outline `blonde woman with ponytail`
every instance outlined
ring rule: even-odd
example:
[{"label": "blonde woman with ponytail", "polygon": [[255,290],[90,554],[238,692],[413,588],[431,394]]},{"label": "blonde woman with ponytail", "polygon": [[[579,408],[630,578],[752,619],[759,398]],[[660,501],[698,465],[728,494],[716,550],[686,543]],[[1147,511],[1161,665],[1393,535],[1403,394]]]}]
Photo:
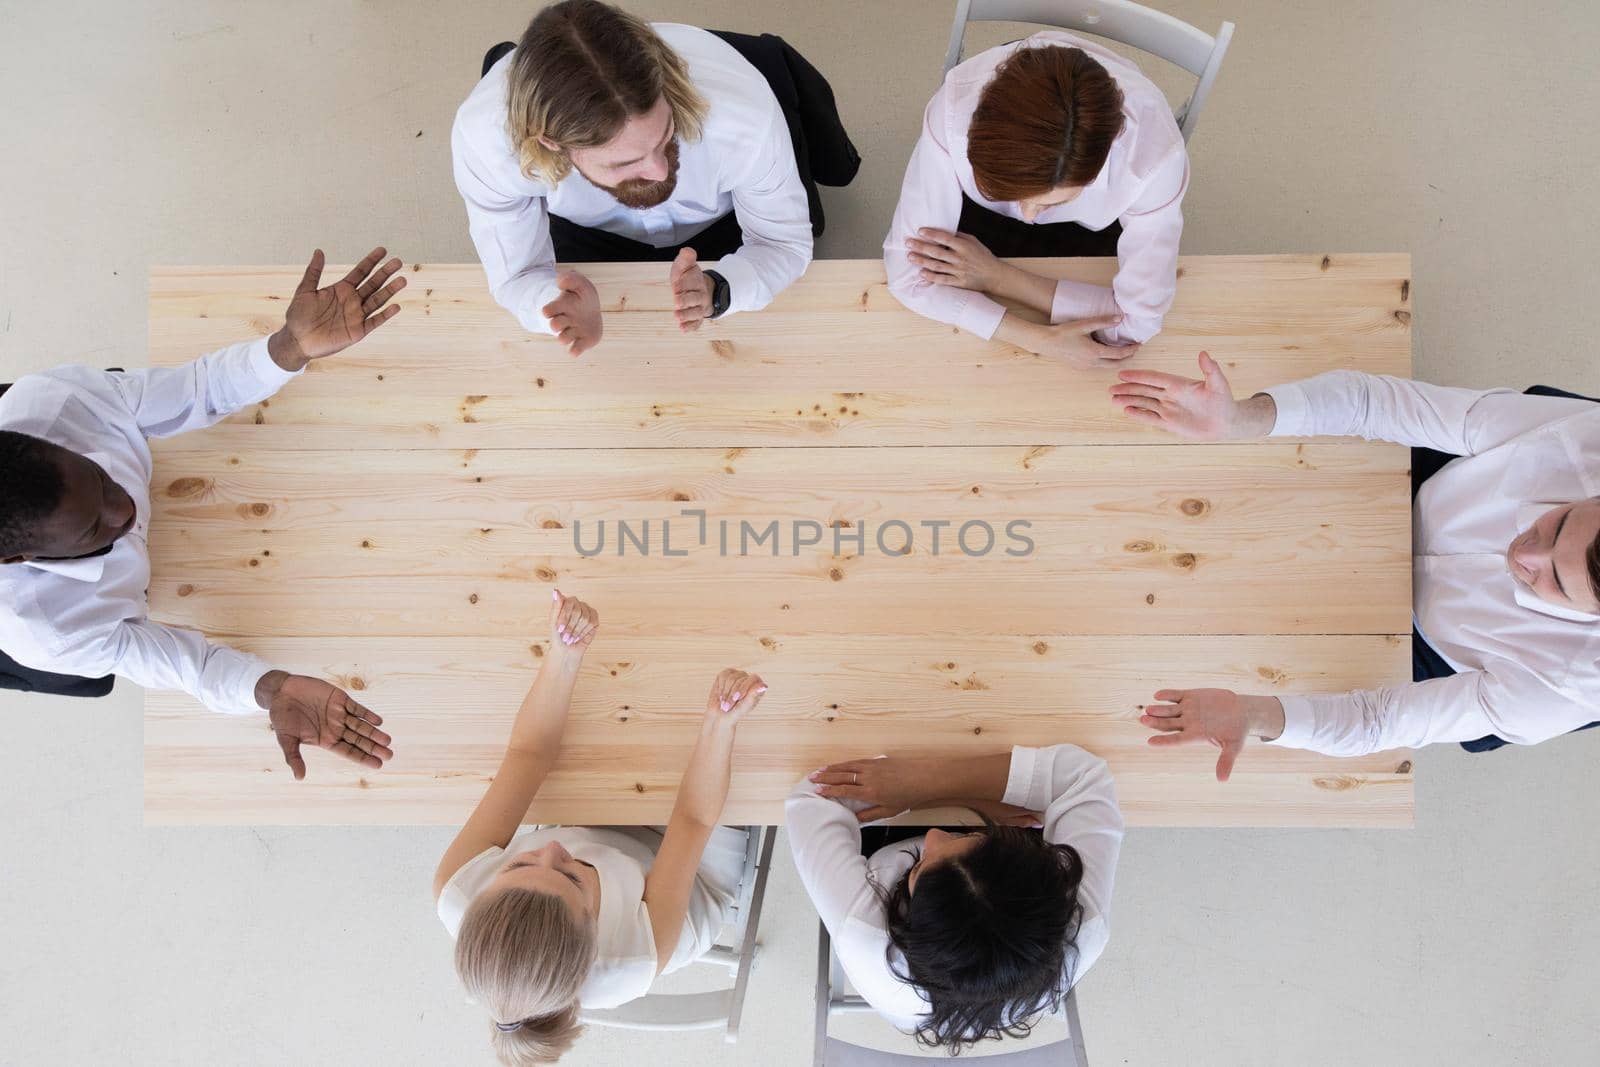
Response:
[{"label": "blonde woman with ponytail", "polygon": [[455,966],[468,994],[490,1012],[490,1038],[502,1064],[551,1063],[566,1051],[581,1033],[580,1010],[614,1007],[647,993],[656,976],[686,966],[708,951],[738,894],[745,853],[745,833],[717,825],[726,799],[736,726],[759,702],[767,687],[758,676],[734,669],[723,670],[713,681],[701,728],[665,831],[642,827],[523,827],[523,817],[556,762],[582,660],[598,629],[598,613],[581,600],[553,591],[550,647],[513,723],[505,755],[484,796],[443,857],[433,884],[438,914],[456,941]]}]

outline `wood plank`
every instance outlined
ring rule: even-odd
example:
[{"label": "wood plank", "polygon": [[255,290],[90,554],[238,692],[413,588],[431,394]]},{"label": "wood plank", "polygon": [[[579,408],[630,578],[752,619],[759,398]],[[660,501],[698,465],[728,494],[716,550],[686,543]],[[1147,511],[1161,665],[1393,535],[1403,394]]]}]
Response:
[{"label": "wood plank", "polygon": [[[1157,440],[1152,430],[1126,420],[1104,395],[1115,371],[1081,372],[997,342],[984,342],[903,309],[883,289],[881,262],[820,263],[767,312],[732,317],[686,337],[666,327],[663,282],[641,283],[637,264],[597,276],[609,313],[605,343],[577,361],[546,337],[530,335],[488,296],[478,267],[424,267],[400,301],[408,311],[356,349],[319,364],[272,400],[241,412],[203,437],[187,435],[162,443],[162,449],[250,449],[580,447],[815,445],[1136,443]],[[1184,260],[1184,280],[1163,332],[1135,357],[1140,367],[1192,373],[1196,350],[1210,348],[1246,392],[1339,366],[1400,375],[1410,371],[1409,259],[1404,256],[1348,256],[1321,267],[1322,257],[1195,257]],[[297,274],[277,268],[238,269],[214,278],[168,267],[152,272],[151,361],[178,364],[211,348],[275,330]],[[1034,266],[1045,272],[1102,281],[1109,267],[1089,261],[1040,260]]]},{"label": "wood plank", "polygon": [[[1375,685],[1404,671],[1410,651],[1403,637],[1084,638],[1054,633],[935,642],[918,637],[848,638],[818,635],[699,638],[615,635],[608,624],[585,665],[563,754],[544,799],[529,818],[552,821],[659,821],[665,819],[693,739],[712,664],[737,663],[761,672],[773,687],[761,710],[741,730],[729,819],[781,822],[781,799],[802,773],[824,762],[882,751],[917,753],[1075,741],[1105,756],[1116,771],[1121,802],[1135,825],[1410,825],[1411,781],[1406,754],[1389,753],[1336,762],[1298,751],[1254,747],[1226,787],[1210,780],[1214,749],[1150,749],[1135,716],[1155,686],[1171,680],[1287,694]],[[396,738],[397,757],[380,773],[367,772],[316,757],[307,782],[290,783],[260,720],[212,716],[179,694],[151,694],[147,717],[146,818],[152,822],[456,823],[467,813],[498,763],[512,718],[546,644],[541,638],[359,638],[332,643],[310,638],[252,639],[239,644],[284,667],[337,679],[381,712]]]},{"label": "wood plank", "polygon": [[[1362,443],[1274,444],[1247,451],[1160,446],[1083,449],[831,449],[588,451],[485,451],[469,459],[452,452],[192,454],[179,477],[156,482],[162,506],[152,537],[152,614],[219,634],[435,633],[458,635],[529,631],[545,608],[529,595],[529,583],[563,583],[602,604],[629,631],[664,617],[693,632],[789,627],[872,633],[897,632],[912,611],[927,634],[1040,631],[1211,633],[1400,632],[1408,628],[1409,605],[1369,593],[1405,581],[1410,569],[1405,451]],[[738,582],[739,597],[696,595],[696,588]],[[623,541],[619,520],[641,541]]]}]

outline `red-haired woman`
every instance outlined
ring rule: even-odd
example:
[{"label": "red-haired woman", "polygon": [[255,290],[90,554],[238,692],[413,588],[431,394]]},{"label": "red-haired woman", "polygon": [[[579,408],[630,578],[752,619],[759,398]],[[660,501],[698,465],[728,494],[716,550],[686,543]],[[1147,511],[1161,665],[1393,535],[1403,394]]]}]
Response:
[{"label": "red-haired woman", "polygon": [[[1083,367],[1107,365],[1126,357],[1158,331],[1174,296],[1183,199],[1189,172],[1184,142],[1164,95],[1128,60],[1083,39],[1053,30],[983,52],[952,69],[926,108],[922,132],[908,165],[899,202],[884,248],[889,286],[899,301],[922,315]],[[1095,256],[1117,254],[1118,270],[1111,287],[1047,278],[1002,262],[997,256]],[[996,298],[1011,300],[1049,315],[1049,326],[1011,315]]]}]

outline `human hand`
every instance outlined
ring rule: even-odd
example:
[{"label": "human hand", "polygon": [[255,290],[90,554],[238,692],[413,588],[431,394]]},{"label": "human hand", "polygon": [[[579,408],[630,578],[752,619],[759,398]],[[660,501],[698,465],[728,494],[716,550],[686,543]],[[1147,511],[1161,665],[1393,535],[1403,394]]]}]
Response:
[{"label": "human hand", "polygon": [[818,784],[818,795],[859,802],[868,806],[858,813],[859,822],[868,822],[935,804],[942,796],[947,797],[947,777],[942,773],[943,761],[933,758],[880,757],[851,760],[829,765],[809,775],[809,780]]},{"label": "human hand", "polygon": [[572,357],[579,356],[599,343],[604,332],[598,293],[590,280],[579,272],[571,270],[560,270],[555,277],[561,294],[541,308],[541,313],[548,321],[558,341],[566,345]]},{"label": "human hand", "polygon": [[352,699],[346,691],[319,679],[277,670],[264,674],[255,687],[257,703],[269,709],[269,722],[296,781],[305,778],[306,768],[299,749],[304,742],[328,750],[365,767],[378,768],[395,753],[389,747],[392,737],[378,728],[383,718]]},{"label": "human hand", "polygon": [[698,264],[695,250],[686,247],[680,251],[670,268],[669,279],[674,294],[674,314],[681,332],[690,332],[698,329],[703,321],[710,317],[712,309],[711,284]]},{"label": "human hand", "polygon": [[1114,346],[1103,344],[1093,336],[1096,331],[1113,328],[1123,320],[1120,314],[1103,316],[1046,325],[1030,326],[1024,346],[1040,355],[1060,359],[1079,370],[1117,366],[1138,352],[1141,345]]},{"label": "human hand", "polygon": [[1147,739],[1150,745],[1161,746],[1206,742],[1222,749],[1215,768],[1218,781],[1227,781],[1248,737],[1253,734],[1269,741],[1281,735],[1284,725],[1282,704],[1277,698],[1241,695],[1229,690],[1209,688],[1189,690],[1161,690],[1154,699],[1170,703],[1147,706],[1139,723],[1159,732]]},{"label": "human hand", "polygon": [[706,719],[708,723],[723,723],[734,726],[750,711],[758,705],[768,686],[758,675],[733,668],[727,668],[720,672],[712,684],[706,707]]},{"label": "human hand", "polygon": [[559,647],[573,649],[580,657],[587,649],[598,630],[598,615],[595,609],[576,597],[565,596],[553,588],[552,593],[553,600],[550,618],[552,651]]},{"label": "human hand", "polygon": [[287,309],[284,327],[269,337],[269,354],[284,371],[299,371],[312,360],[332,355],[356,343],[400,312],[399,304],[385,306],[408,282],[404,276],[388,281],[403,265],[397,257],[377,266],[387,251],[381,246],[374,249],[344,277],[329,287],[317,288],[325,261],[323,251],[315,250]]},{"label": "human hand", "polygon": [[994,294],[999,288],[1000,277],[1006,266],[974,236],[928,227],[917,230],[917,236],[906,238],[907,260],[920,268],[919,277],[925,282]]},{"label": "human hand", "polygon": [[1213,441],[1264,435],[1272,430],[1277,408],[1270,395],[1262,394],[1241,404],[1235,400],[1228,382],[1217,362],[1202,350],[1198,358],[1203,378],[1196,380],[1154,371],[1121,371],[1110,390],[1113,401],[1122,405],[1125,415],[1186,438]]}]

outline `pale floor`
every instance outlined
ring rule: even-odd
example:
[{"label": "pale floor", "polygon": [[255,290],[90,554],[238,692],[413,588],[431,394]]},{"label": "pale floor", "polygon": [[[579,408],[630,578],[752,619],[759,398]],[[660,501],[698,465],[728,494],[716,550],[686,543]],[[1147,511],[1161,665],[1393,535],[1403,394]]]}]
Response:
[{"label": "pale floor", "polygon": [[[318,244],[345,261],[381,240],[409,260],[469,261],[473,254],[449,171],[448,126],[488,44],[519,34],[533,3],[36,3],[0,1],[0,374],[7,378],[62,362],[139,365],[144,358],[146,269],[151,263],[298,263]],[[1480,758],[1441,748],[1418,757],[1417,828],[1410,832],[1134,831],[1123,853],[1111,947],[1080,990],[1093,1064],[1572,1064],[1593,1062],[1600,946],[1600,794],[1593,787],[1599,732]],[[141,827],[140,694],[125,684],[97,705],[4,697],[0,1064],[444,1064],[489,1062],[480,1013],[462,1002],[426,892],[444,830],[147,830]],[[1189,253],[1411,251],[1419,377],[1475,387],[1543,382],[1600,391],[1594,257],[1600,8],[1574,3],[1505,4],[1167,0],[1167,9],[1206,28],[1235,19],[1236,45],[1195,139],[1185,248]],[[786,35],[830,76],[867,163],[852,188],[831,191],[822,256],[876,256],[925,99],[936,83],[952,3],[818,0],[802,4],[637,1],[645,16]],[[572,1064],[807,1064],[815,922],[781,846],[743,1042],[726,1048],[716,1036],[590,1037]]]}]

